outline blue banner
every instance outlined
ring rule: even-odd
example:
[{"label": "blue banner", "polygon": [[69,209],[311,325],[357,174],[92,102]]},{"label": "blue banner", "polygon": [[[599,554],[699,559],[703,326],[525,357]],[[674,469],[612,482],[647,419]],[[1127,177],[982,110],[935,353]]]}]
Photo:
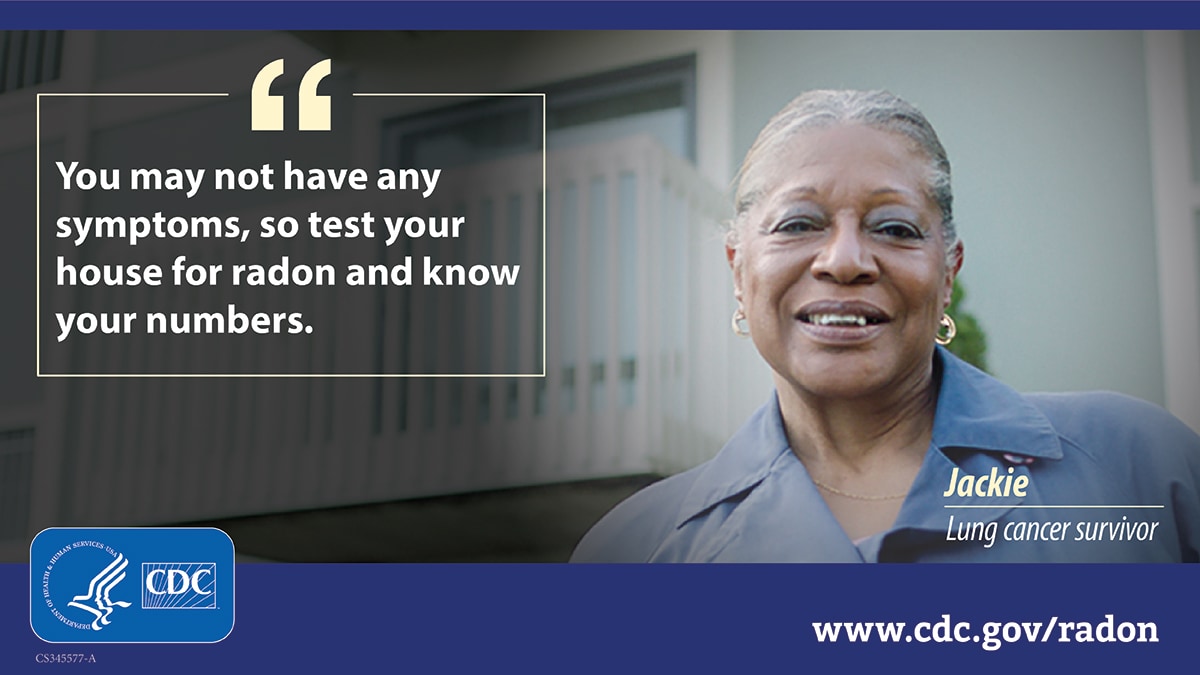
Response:
[{"label": "blue banner", "polygon": [[704,673],[848,668],[851,673],[883,668],[898,672],[951,666],[955,672],[1000,673],[1016,668],[1048,673],[1062,667],[1108,673],[1142,671],[1149,663],[1191,663],[1194,638],[1200,631],[1200,586],[1195,566],[1008,565],[927,566],[754,565],[674,566],[454,565],[317,565],[241,564],[237,571],[238,624],[226,640],[207,645],[51,645],[36,639],[22,611],[28,566],[0,565],[0,634],[5,635],[4,673],[45,672],[39,664],[56,655],[88,664],[87,673],[214,672],[269,665],[271,672],[348,672],[368,666],[386,672],[468,673],[473,672],[573,673],[652,672]]},{"label": "blue banner", "polygon": [[739,29],[744,30],[785,29],[1159,29],[1200,27],[1200,9],[1193,2],[1007,2],[879,1],[845,2],[712,1],[691,2],[665,1],[631,2],[560,1],[357,2],[303,1],[208,2],[100,1],[4,2],[0,24],[9,29],[204,29],[331,30],[372,29],[441,30]]}]

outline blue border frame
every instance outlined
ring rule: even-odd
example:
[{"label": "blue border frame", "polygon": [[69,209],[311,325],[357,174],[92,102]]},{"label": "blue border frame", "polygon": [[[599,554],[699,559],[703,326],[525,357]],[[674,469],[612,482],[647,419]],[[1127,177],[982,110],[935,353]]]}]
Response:
[{"label": "blue border frame", "polygon": [[1088,0],[1043,2],[1022,1],[886,0],[791,2],[777,0],[623,1],[571,0],[337,1],[256,0],[247,2],[188,0],[174,2],[158,0],[59,0],[0,2],[0,27],[11,29],[221,29],[322,30],[387,29],[421,30],[610,29],[994,29],[1159,29],[1200,28],[1200,3],[1185,1]]},{"label": "blue border frame", "polygon": [[[0,671],[49,672],[33,660],[40,653],[95,652],[102,662],[84,666],[89,673],[204,672],[268,667],[273,672],[349,671],[367,667],[384,672],[729,672],[743,669],[801,671],[824,667],[847,672],[929,670],[987,672],[1130,671],[1155,663],[1195,663],[1194,640],[1200,633],[1200,583],[1195,566],[717,566],[709,567],[289,565],[239,565],[239,601],[245,622],[221,645],[57,647],[40,642],[26,624],[28,565],[0,565],[0,643],[5,645]],[[604,2],[528,1],[394,2],[264,1],[244,2],[70,1],[0,3],[0,29],[384,29],[1175,29],[1200,28],[1200,2],[763,2]],[[991,653],[972,645],[818,645],[809,631],[811,621],[936,621],[943,612],[971,621],[1040,621],[1051,615],[1095,621],[1112,612],[1122,619],[1159,621],[1160,644],[1013,644]]]}]

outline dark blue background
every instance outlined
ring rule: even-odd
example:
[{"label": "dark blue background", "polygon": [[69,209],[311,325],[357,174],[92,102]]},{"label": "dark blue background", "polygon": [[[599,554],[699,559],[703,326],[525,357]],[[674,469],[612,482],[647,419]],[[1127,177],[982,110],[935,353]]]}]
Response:
[{"label": "dark blue background", "polygon": [[500,1],[406,2],[358,1],[161,2],[136,0],[125,1],[0,2],[0,24],[9,29],[175,28],[180,29],[469,29],[492,30],[519,29],[853,29],[1085,29],[1156,29],[1200,27],[1200,8],[1193,2],[1110,1],[1106,2],[946,2],[863,1],[859,2],[807,2],[707,0],[698,2],[668,1],[651,2],[534,0],[522,2]]},{"label": "dark blue background", "polygon": [[[229,639],[213,645],[49,645],[38,640],[28,628],[28,566],[0,564],[0,636],[4,673],[61,672],[62,666],[34,664],[37,653],[94,653],[97,665],[70,665],[72,672],[107,673],[174,672],[267,672],[532,673],[592,673],[871,672],[1141,672],[1153,664],[1186,669],[1195,664],[1195,641],[1200,632],[1200,568],[1186,565],[962,565],[958,566],[720,565],[707,566],[247,564],[237,566],[237,623]],[[978,644],[818,644],[813,636],[812,621],[938,621],[947,612],[953,621],[971,621],[976,630],[985,621],[1100,621],[1112,613],[1117,621],[1157,621],[1160,643],[1062,644],[1011,644],[989,653]]]}]

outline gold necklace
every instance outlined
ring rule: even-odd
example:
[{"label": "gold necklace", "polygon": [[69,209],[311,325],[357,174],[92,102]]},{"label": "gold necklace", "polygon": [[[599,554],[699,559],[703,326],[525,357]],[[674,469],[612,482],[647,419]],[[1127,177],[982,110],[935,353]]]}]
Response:
[{"label": "gold necklace", "polygon": [[869,495],[863,495],[847,492],[826,484],[810,475],[811,479],[816,486],[834,494],[852,499],[863,501],[886,501],[900,499],[906,497],[907,493],[877,496]]}]

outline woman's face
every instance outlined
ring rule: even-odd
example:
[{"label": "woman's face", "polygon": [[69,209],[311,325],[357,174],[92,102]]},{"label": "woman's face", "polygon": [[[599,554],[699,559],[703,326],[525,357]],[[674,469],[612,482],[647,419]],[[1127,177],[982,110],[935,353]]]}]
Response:
[{"label": "woman's face", "polygon": [[778,377],[799,390],[823,397],[852,399],[919,384],[928,376],[938,323],[950,299],[953,280],[961,263],[961,244],[954,248],[951,264],[947,264],[939,209],[929,196],[927,182],[928,158],[902,135],[854,124],[799,131],[760,160],[746,178],[749,189],[759,195],[753,206],[740,217],[727,249],[737,296],[745,312],[752,340]]}]

